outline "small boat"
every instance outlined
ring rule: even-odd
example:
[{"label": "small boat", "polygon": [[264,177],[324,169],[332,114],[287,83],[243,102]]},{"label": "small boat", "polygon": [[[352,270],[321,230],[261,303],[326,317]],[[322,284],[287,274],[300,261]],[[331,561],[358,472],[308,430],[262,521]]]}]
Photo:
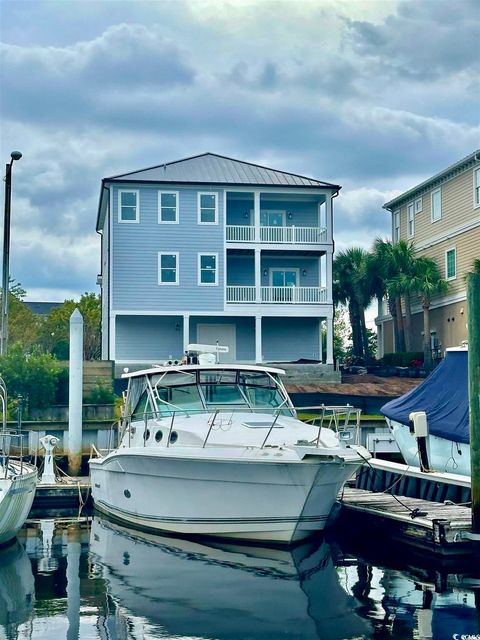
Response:
[{"label": "small boat", "polygon": [[416,438],[410,429],[410,413],[424,411],[427,416],[428,434],[426,438],[426,448],[429,470],[451,473],[471,477],[470,452],[468,382],[468,347],[455,347],[446,350],[444,359],[422,383],[406,394],[387,403],[380,409],[386,417],[389,427],[407,464],[420,468],[418,443]]},{"label": "small boat", "polygon": [[341,488],[370,454],[363,447],[349,444],[350,432],[305,423],[299,420],[281,379],[282,370],[270,367],[236,364],[217,364],[214,358],[199,357],[200,364],[161,366],[125,374],[128,383],[118,447],[111,451],[94,451],[89,462],[93,497],[96,508],[112,517],[143,529],[183,535],[203,535],[284,544],[297,542],[324,528],[331,509]]},{"label": "small boat", "polygon": [[[330,545],[315,537],[292,549],[282,549],[252,545],[234,545],[211,541],[187,540],[136,531],[94,515],[91,529],[90,548],[91,573],[105,581],[109,613],[108,628],[119,637],[215,638],[219,640],[258,638],[276,640],[283,637],[297,637],[303,640],[343,640],[371,637],[372,625],[358,615],[359,601],[347,593],[333,561]],[[138,623],[138,636],[132,631]],[[124,633],[124,629],[131,629],[131,636]]]},{"label": "small boat", "polygon": [[[2,430],[0,434],[0,545],[4,545],[12,540],[23,525],[31,508],[35,494],[37,481],[37,467],[23,461],[23,435],[16,432],[7,431],[6,424],[7,391],[4,381],[0,377],[0,399],[2,415]],[[15,449],[16,457],[10,454]]]},{"label": "small boat", "polygon": [[0,546],[12,540],[23,525],[31,508],[35,494],[37,479],[37,470],[35,466],[24,462],[21,453],[18,458],[10,455],[10,449],[22,436],[4,431],[0,435]]}]

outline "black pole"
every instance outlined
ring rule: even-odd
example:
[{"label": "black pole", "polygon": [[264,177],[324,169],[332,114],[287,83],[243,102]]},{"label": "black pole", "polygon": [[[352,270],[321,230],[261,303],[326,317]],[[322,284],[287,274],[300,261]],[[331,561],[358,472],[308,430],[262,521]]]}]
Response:
[{"label": "black pole", "polygon": [[8,334],[8,302],[9,280],[9,263],[10,241],[10,226],[11,204],[11,179],[13,159],[6,165],[5,184],[5,199],[4,222],[3,247],[2,288],[1,334],[0,349],[0,353],[2,356],[7,354]]}]

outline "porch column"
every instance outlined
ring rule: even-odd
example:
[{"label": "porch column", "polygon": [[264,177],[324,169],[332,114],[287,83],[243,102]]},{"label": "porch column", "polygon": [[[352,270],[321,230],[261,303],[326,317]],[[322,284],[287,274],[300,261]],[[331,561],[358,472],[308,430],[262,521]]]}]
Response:
[{"label": "porch column", "polygon": [[255,241],[258,242],[260,241],[260,192],[255,190],[254,195],[254,215],[255,237]]},{"label": "porch column", "polygon": [[319,318],[319,349],[318,354],[319,354],[318,359],[321,363],[323,360],[323,345],[322,336],[323,320]]},{"label": "porch column", "polygon": [[325,278],[325,282],[327,290],[327,303],[332,303],[333,299],[333,251],[330,250],[326,252],[325,259],[325,271],[326,269]]},{"label": "porch column", "polygon": [[261,363],[262,361],[262,316],[256,316],[255,319],[255,363]]},{"label": "porch column", "polygon": [[333,354],[333,318],[328,316],[326,321],[327,325],[326,339],[327,347],[327,353],[326,364],[334,365]]},{"label": "porch column", "polygon": [[255,282],[255,303],[261,303],[261,252],[260,248],[255,248],[254,253],[254,260]]},{"label": "porch column", "polygon": [[190,342],[190,325],[189,327],[190,316],[186,314],[183,317],[183,347],[184,353],[187,349],[188,345]]},{"label": "porch column", "polygon": [[333,206],[332,197],[327,195],[325,203],[326,207],[326,218],[327,240],[328,243],[333,244]]},{"label": "porch column", "polygon": [[110,312],[109,319],[109,360],[116,360],[116,317],[113,312]]}]

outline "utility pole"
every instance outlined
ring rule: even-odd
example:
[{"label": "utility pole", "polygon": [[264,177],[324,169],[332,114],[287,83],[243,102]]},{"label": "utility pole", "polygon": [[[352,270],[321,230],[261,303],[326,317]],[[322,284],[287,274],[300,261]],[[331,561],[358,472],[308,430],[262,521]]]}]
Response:
[{"label": "utility pole", "polygon": [[1,323],[0,355],[6,355],[8,347],[8,305],[9,283],[9,265],[10,243],[10,226],[11,204],[11,194],[12,166],[14,161],[18,160],[22,157],[22,153],[18,151],[11,151],[11,162],[6,164],[5,185],[5,200],[4,223],[3,248],[2,292]]}]

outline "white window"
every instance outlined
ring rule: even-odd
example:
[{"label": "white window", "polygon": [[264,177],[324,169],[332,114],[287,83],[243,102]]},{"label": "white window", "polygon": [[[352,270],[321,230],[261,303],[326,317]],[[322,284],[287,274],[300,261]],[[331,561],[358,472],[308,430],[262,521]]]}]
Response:
[{"label": "white window", "polygon": [[158,222],[165,224],[178,224],[178,210],[179,196],[178,192],[172,191],[163,191],[158,193]]},{"label": "white window", "polygon": [[414,235],[414,203],[411,203],[407,205],[407,234],[408,238],[412,238]]},{"label": "white window", "polygon": [[168,253],[158,252],[158,284],[163,285],[178,285],[179,281],[179,270],[178,266],[179,256],[178,252],[172,252]]},{"label": "white window", "polygon": [[423,206],[423,201],[422,197],[420,197],[416,199],[414,203],[414,209],[415,213],[419,213],[422,212]]},{"label": "white window", "polygon": [[480,205],[480,168],[476,168],[474,172],[474,207],[479,207]]},{"label": "white window", "polygon": [[203,193],[199,192],[198,195],[198,224],[218,224],[217,207],[217,194],[208,192]]},{"label": "white window", "polygon": [[445,266],[446,280],[452,280],[456,278],[456,248],[449,248],[445,253]]},{"label": "white window", "polygon": [[218,260],[218,254],[208,254],[200,253],[198,256],[198,284],[202,286],[214,286],[218,285],[218,270],[217,266]]},{"label": "white window", "polygon": [[440,220],[442,216],[441,201],[441,188],[434,190],[431,194],[431,221],[434,222]]},{"label": "white window", "polygon": [[399,241],[400,237],[400,212],[396,210],[393,214],[393,242],[395,243]]},{"label": "white window", "polygon": [[139,191],[135,190],[120,190],[118,193],[118,222],[125,223],[139,223]]}]

